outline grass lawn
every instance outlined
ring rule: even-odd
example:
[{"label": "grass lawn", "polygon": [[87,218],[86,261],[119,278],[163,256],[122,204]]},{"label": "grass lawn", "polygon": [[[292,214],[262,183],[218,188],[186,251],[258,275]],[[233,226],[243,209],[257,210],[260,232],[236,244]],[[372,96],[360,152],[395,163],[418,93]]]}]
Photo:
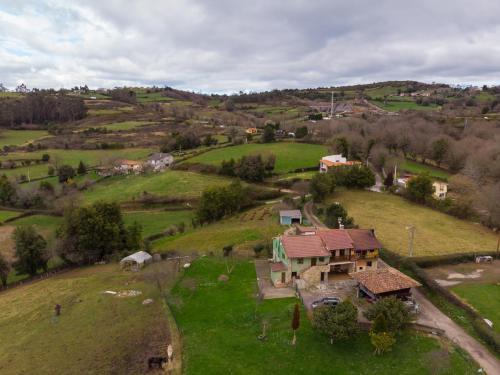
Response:
[{"label": "grass lawn", "polygon": [[[2,335],[0,342],[0,374],[5,375],[30,374],[51,375],[55,373],[74,374],[147,374],[147,356],[160,354],[156,348],[167,346],[169,334],[165,316],[166,310],[158,290],[147,273],[151,272],[149,267],[138,273],[120,271],[117,263],[74,270],[36,283],[15,288],[0,294],[0,324]],[[101,293],[107,290],[115,291],[132,290],[142,291],[142,295],[124,298]],[[61,304],[62,308],[60,317],[53,316],[55,303]],[[147,305],[141,304],[145,298],[154,298],[154,303]]]},{"label": "grass lawn", "polygon": [[1,223],[8,219],[13,218],[20,215],[21,214],[20,212],[4,210],[0,210],[0,223]]},{"label": "grass lawn", "polygon": [[467,283],[462,283],[452,287],[451,290],[476,309],[477,309],[482,316],[492,321],[493,323],[493,328],[500,334],[500,283]]},{"label": "grass lawn", "polygon": [[162,173],[142,175],[114,176],[102,181],[83,192],[84,203],[92,203],[98,200],[113,201],[121,202],[133,200],[139,198],[144,192],[161,196],[166,196],[184,198],[194,198],[200,196],[203,190],[210,187],[226,185],[230,183],[230,179],[212,175],[204,175],[191,172],[177,171],[167,171]]},{"label": "grass lawn", "polygon": [[321,157],[327,155],[328,151],[326,146],[300,143],[286,142],[278,142],[267,144],[247,144],[210,151],[188,160],[190,162],[196,162],[214,165],[219,165],[224,160],[228,160],[232,158],[237,159],[245,155],[258,154],[266,155],[273,153],[276,157],[275,173],[285,173],[300,168],[319,166],[319,161]]},{"label": "grass lawn", "polygon": [[177,211],[131,211],[123,213],[124,220],[126,225],[131,225],[136,220],[142,227],[143,231],[142,233],[144,237],[163,232],[172,225],[176,225],[182,222],[188,227],[191,223],[194,213],[192,210],[182,210]]},{"label": "grass lawn", "polygon": [[[442,367],[440,374],[472,374],[478,369],[462,352],[453,348],[445,349],[436,339],[425,337],[412,331],[402,333],[392,352],[376,358],[366,332],[347,341],[330,345],[328,339],[314,331],[303,309],[300,327],[297,332],[297,346],[290,345],[292,333],[290,328],[294,304],[299,301],[295,299],[266,300],[260,303],[256,301],[256,276],[253,261],[244,261],[237,263],[227,282],[218,281],[218,275],[227,274],[226,264],[218,258],[206,257],[195,261],[172,291],[169,303],[178,325],[183,335],[183,361],[185,374],[291,374],[435,374],[436,367]],[[262,332],[262,321],[267,321],[267,341],[259,341],[257,336]]]},{"label": "grass lawn", "polygon": [[356,224],[363,228],[374,228],[377,236],[387,249],[404,255],[408,255],[408,233],[405,227],[413,224],[416,228],[414,243],[414,256],[440,255],[449,253],[479,251],[492,251],[496,249],[497,237],[492,231],[478,224],[458,219],[423,206],[412,203],[400,197],[388,194],[365,191],[346,190],[336,192],[328,202],[338,201],[347,209],[349,216],[353,217]]},{"label": "grass lawn", "polygon": [[399,170],[402,170],[414,174],[428,173],[432,177],[437,178],[443,180],[447,180],[451,175],[450,173],[442,169],[434,167],[430,165],[424,164],[409,160],[405,160],[400,161],[402,162],[398,166]]},{"label": "grass lawn", "polygon": [[153,242],[153,247],[156,251],[161,252],[172,250],[186,253],[199,252],[204,253],[213,252],[221,255],[223,247],[232,244],[236,247],[238,251],[249,255],[253,254],[252,246],[257,243],[270,241],[275,236],[282,233],[284,229],[279,223],[278,218],[271,214],[271,207],[267,206],[257,208],[247,211],[236,216],[216,223],[188,230],[184,233],[171,237],[165,237]]},{"label": "grass lawn", "polygon": [[56,165],[68,164],[76,168],[81,160],[88,166],[106,165],[112,161],[120,158],[135,159],[144,159],[155,150],[147,148],[129,148],[131,149],[109,150],[75,150],[53,149],[31,152],[12,152],[5,156],[0,156],[0,161],[10,160],[33,159],[41,159],[43,154],[49,154],[50,158],[48,164],[33,164],[28,167],[21,167],[13,169],[1,170],[8,176],[28,175],[28,171],[31,178],[43,177],[47,176],[49,164]]},{"label": "grass lawn", "polygon": [[33,142],[41,138],[49,136],[48,132],[44,130],[2,130],[0,133],[0,148],[7,146],[14,145],[18,146]]}]

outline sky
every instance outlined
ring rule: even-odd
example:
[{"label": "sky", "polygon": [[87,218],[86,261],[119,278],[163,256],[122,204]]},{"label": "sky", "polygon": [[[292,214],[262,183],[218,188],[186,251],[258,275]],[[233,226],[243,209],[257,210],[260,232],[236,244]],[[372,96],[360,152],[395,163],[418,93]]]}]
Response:
[{"label": "sky", "polygon": [[500,0],[421,0],[417,1],[369,0],[251,0],[128,0],[71,0],[0,0],[0,82],[11,89],[22,82],[31,88],[65,88],[87,84],[90,88],[124,86],[167,86],[204,93],[228,93],[290,88],[322,87],[392,80],[413,80],[454,84],[500,84]]}]

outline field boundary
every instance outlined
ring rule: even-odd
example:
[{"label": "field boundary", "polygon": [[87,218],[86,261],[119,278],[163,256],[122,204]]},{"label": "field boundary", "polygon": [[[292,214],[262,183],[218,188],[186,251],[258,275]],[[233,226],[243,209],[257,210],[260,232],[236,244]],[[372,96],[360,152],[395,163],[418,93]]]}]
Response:
[{"label": "field boundary", "polygon": [[62,274],[75,269],[80,268],[80,267],[72,265],[63,265],[56,267],[49,271],[45,272],[20,280],[7,284],[6,286],[0,285],[0,293],[13,289],[20,286],[32,284],[39,281],[45,280],[54,276]]},{"label": "field boundary", "polygon": [[[484,318],[478,311],[463,301],[451,291],[440,285],[432,278],[431,278],[416,260],[401,256],[387,249],[383,249],[382,256],[388,263],[394,265],[398,268],[402,266],[410,270],[417,279],[427,288],[435,292],[444,299],[460,309],[471,319],[471,324],[475,332],[495,353],[500,354],[500,335],[485,323]],[[464,254],[460,254],[454,257],[450,256],[446,259],[450,262],[460,263],[460,260],[467,259]],[[438,256],[434,265],[452,264],[454,263],[441,263],[443,260]],[[432,264],[428,258],[426,263],[428,266]],[[497,257],[496,252],[494,257]],[[469,254],[471,257],[473,254]]]}]

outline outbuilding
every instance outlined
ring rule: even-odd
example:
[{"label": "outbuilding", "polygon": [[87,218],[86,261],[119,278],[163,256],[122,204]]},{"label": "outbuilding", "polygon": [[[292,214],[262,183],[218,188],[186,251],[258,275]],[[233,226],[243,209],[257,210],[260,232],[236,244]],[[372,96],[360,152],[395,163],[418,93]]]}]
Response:
[{"label": "outbuilding", "polygon": [[140,251],[123,258],[120,262],[121,268],[125,269],[137,271],[139,269],[152,262],[153,258],[150,254],[144,251]]},{"label": "outbuilding", "polygon": [[405,300],[411,298],[411,288],[417,287],[421,285],[413,279],[392,267],[387,266],[373,270],[369,270],[362,272],[357,272],[349,274],[358,282],[358,296],[367,296],[370,298],[375,300],[379,298],[393,296]]},{"label": "outbuilding", "polygon": [[302,215],[300,210],[281,210],[280,213],[280,224],[283,225],[302,224]]}]

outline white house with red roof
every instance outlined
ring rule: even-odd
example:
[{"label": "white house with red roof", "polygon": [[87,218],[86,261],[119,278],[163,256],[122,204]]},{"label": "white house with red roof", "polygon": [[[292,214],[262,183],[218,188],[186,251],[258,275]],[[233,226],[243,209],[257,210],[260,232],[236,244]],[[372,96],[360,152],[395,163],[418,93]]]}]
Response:
[{"label": "white house with red roof", "polygon": [[320,173],[324,173],[328,172],[329,168],[333,168],[343,166],[350,166],[362,164],[358,161],[348,161],[346,157],[344,157],[340,154],[334,154],[336,155],[331,155],[322,157],[320,160],[320,167],[319,171]]},{"label": "white house with red roof", "polygon": [[273,258],[271,264],[271,280],[276,287],[289,285],[296,279],[302,279],[308,284],[312,285],[320,283],[327,283],[329,279],[339,275],[347,275],[351,273],[377,269],[378,256],[382,245],[376,238],[373,230],[361,229],[318,229],[313,232],[309,231],[299,230],[297,235],[284,235],[277,237],[273,240]]}]

